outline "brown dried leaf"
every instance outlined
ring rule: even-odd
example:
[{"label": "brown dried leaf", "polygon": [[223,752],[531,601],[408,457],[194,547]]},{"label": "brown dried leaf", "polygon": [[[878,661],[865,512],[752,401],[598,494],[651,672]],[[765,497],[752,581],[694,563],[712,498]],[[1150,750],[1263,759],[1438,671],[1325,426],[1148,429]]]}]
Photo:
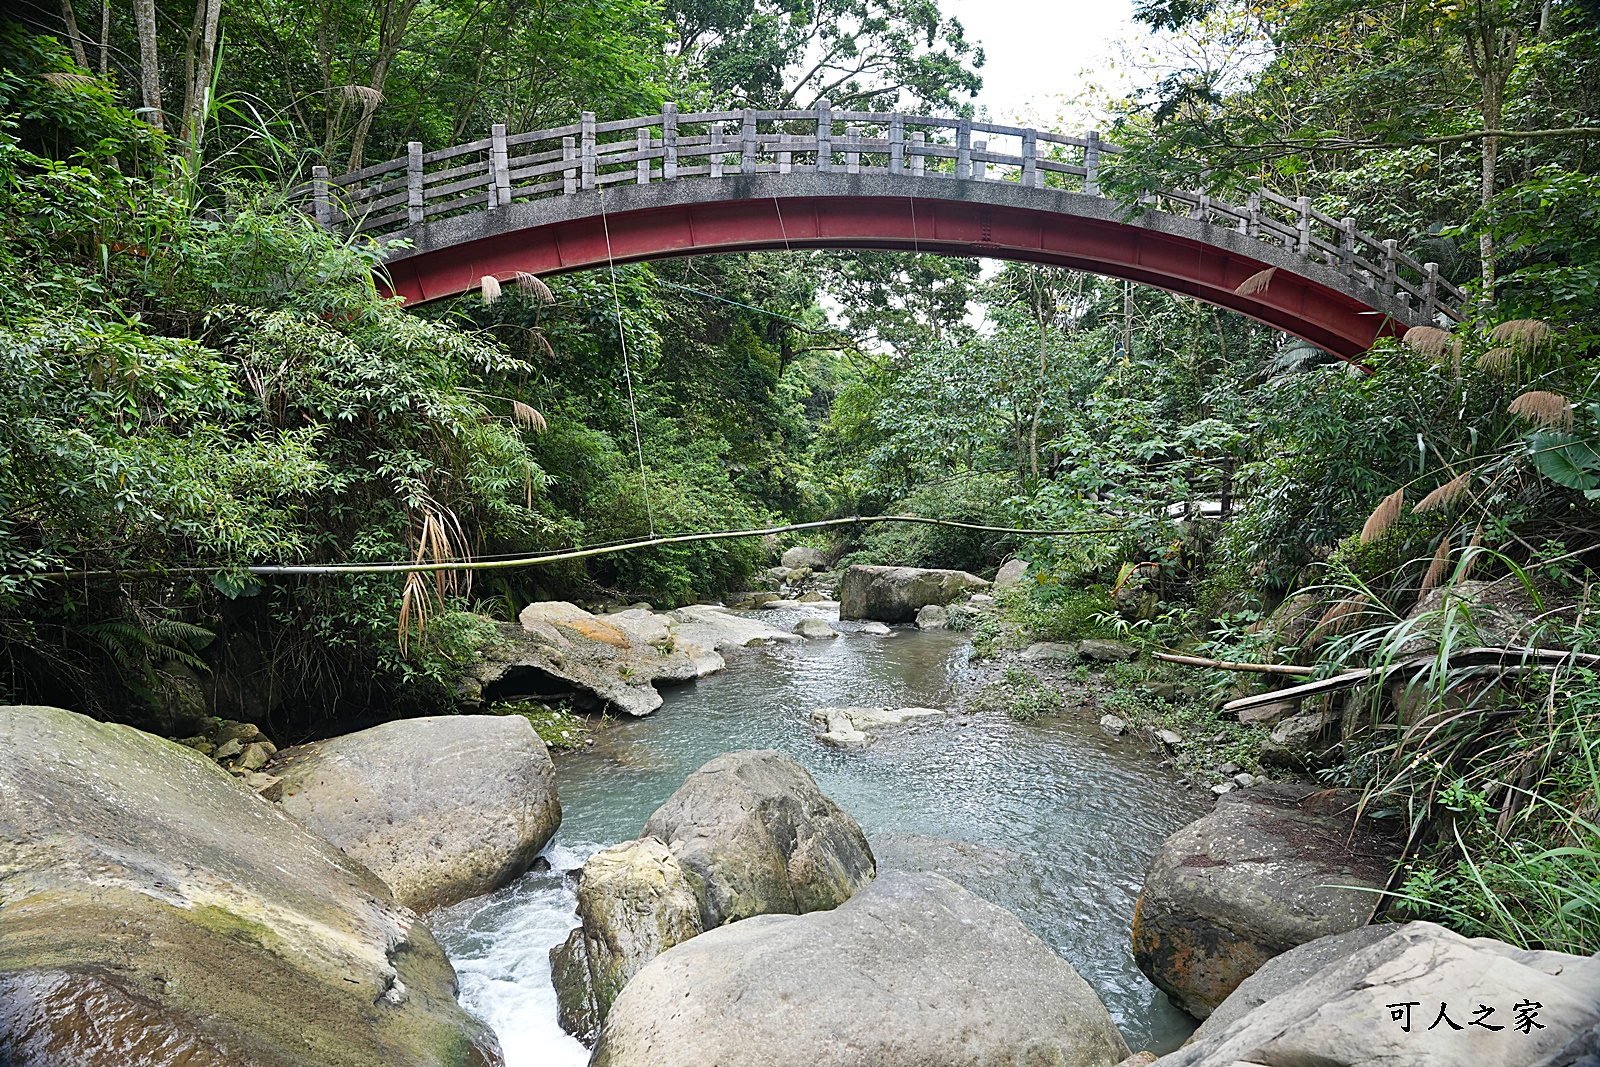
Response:
[{"label": "brown dried leaf", "polygon": [[1544,390],[1532,390],[1519,395],[1508,406],[1509,413],[1547,427],[1571,428],[1574,418],[1573,410],[1565,396]]},{"label": "brown dried leaf", "polygon": [[1400,517],[1404,500],[1404,486],[1385,497],[1374,510],[1365,522],[1360,534],[1360,543],[1369,543],[1377,539]]},{"label": "brown dried leaf", "polygon": [[1336,602],[1327,610],[1307,637],[1306,642],[1308,646],[1314,645],[1329,636],[1343,631],[1354,618],[1362,614],[1371,603],[1370,599],[1361,593]]},{"label": "brown dried leaf", "polygon": [[1265,291],[1274,277],[1277,267],[1271,267],[1250,276],[1235,289],[1237,295],[1250,295]]}]

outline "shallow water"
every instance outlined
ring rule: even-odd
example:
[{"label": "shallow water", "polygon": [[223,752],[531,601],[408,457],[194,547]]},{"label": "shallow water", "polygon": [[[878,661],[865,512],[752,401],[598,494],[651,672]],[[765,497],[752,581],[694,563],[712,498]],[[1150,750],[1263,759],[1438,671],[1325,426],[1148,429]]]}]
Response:
[{"label": "shallow water", "polygon": [[[547,853],[553,872],[529,875],[498,893],[436,913],[430,921],[461,975],[463,1003],[498,1032],[510,1067],[561,1067],[586,1063],[587,1051],[557,1028],[547,953],[576,925],[573,894],[561,875],[599,847],[636,837],[646,819],[693,771],[720,752],[776,747],[807,767],[825,791],[861,823],[883,866],[910,866],[947,873],[1012,912],[1070,962],[1100,995],[1134,1050],[1171,1051],[1195,1026],[1138,972],[1129,949],[1131,914],[1149,859],[1163,837],[1204,812],[1203,802],[1149,762],[1139,745],[1111,740],[1086,720],[1019,725],[1001,713],[958,710],[983,673],[968,664],[969,645],[960,635],[899,630],[887,638],[849,632],[841,639],[732,651],[728,671],[665,693],[665,706],[649,718],[618,723],[587,750],[555,759],[565,820]],[[832,704],[943,707],[953,715],[892,731],[864,752],[839,752],[819,745],[805,719],[811,709]],[[786,628],[802,617],[822,616],[851,631],[823,608],[767,608],[758,617]]]}]

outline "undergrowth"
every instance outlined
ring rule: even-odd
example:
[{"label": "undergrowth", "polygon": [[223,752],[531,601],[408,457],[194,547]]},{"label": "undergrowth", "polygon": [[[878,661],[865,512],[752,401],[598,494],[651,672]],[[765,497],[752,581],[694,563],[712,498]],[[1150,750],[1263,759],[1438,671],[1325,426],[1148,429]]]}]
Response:
[{"label": "undergrowth", "polygon": [[495,704],[488,709],[489,713],[505,715],[520,715],[528,720],[540,738],[549,748],[567,751],[581,749],[588,743],[590,728],[587,719],[562,706],[552,706],[529,701]]}]

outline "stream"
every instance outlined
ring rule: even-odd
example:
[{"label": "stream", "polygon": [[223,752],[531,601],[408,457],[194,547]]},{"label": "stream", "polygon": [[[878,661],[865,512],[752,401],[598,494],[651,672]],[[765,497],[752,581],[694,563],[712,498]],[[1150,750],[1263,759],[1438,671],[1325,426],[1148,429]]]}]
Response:
[{"label": "stream", "polygon": [[[961,712],[963,700],[988,678],[987,669],[968,664],[970,645],[961,634],[898,629],[887,638],[860,633],[833,610],[803,606],[762,609],[759,619],[786,629],[804,617],[824,617],[846,632],[842,638],[728,651],[728,670],[685,686],[664,690],[665,704],[655,715],[612,725],[585,751],[555,756],[564,822],[545,854],[552,870],[529,874],[504,890],[433,913],[429,921],[460,975],[462,1003],[498,1033],[509,1067],[574,1067],[587,1063],[588,1051],[558,1028],[547,953],[576,925],[574,892],[562,874],[601,847],[637,837],[646,818],[695,770],[718,753],[776,747],[806,767],[827,794],[854,816],[868,836],[881,865],[938,871],[1011,911],[1074,966],[1101,997],[1132,1048],[1164,1053],[1181,1045],[1196,1025],[1140,974],[1130,953],[1130,918],[1150,858],[1164,837],[1205,812],[1207,804],[1151,762],[1139,744],[1114,741],[1091,723],[1071,718],[1022,726],[1000,712]],[[838,752],[816,742],[806,716],[816,706],[853,705],[947,707],[953,715],[891,731],[865,752]]]}]

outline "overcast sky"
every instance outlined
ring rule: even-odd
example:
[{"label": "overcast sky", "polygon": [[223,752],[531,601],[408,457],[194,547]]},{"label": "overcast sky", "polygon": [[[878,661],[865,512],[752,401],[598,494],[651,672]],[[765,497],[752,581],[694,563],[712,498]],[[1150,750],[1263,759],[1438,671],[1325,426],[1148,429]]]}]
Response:
[{"label": "overcast sky", "polygon": [[1022,117],[1051,118],[1061,114],[1073,116],[1071,104],[1084,83],[1083,71],[1110,89],[1119,80],[1111,61],[1118,56],[1117,41],[1139,36],[1130,20],[1132,0],[943,0],[942,9],[962,22],[969,37],[983,44],[987,60],[980,72],[985,84],[976,101],[997,121],[1010,121]]}]

